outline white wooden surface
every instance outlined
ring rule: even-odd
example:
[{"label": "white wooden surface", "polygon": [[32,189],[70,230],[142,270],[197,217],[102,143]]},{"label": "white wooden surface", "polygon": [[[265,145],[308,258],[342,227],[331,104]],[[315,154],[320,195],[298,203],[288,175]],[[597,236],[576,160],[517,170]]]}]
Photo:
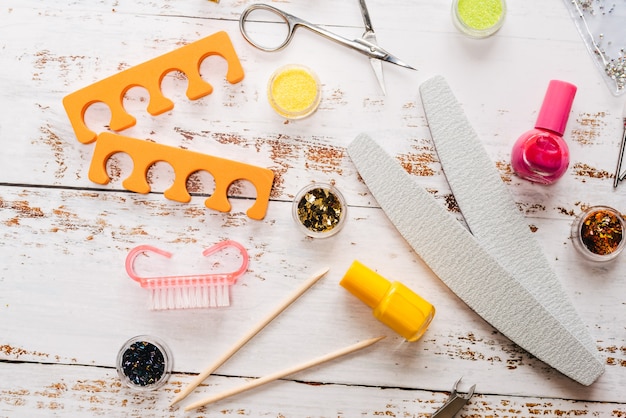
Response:
[{"label": "white wooden surface", "polygon": [[[367,1],[380,45],[420,70],[413,72],[385,65],[387,96],[381,96],[367,58],[301,30],[286,51],[269,54],[251,48],[239,34],[237,18],[250,1],[66,1],[8,0],[0,7],[1,106],[0,119],[0,416],[240,416],[321,417],[428,416],[445,401],[454,381],[462,376],[461,391],[476,383],[476,394],[459,416],[527,417],[626,416],[626,255],[607,266],[590,266],[577,255],[568,237],[571,220],[587,205],[605,204],[624,210],[626,186],[612,190],[612,177],[622,129],[621,111],[625,97],[612,97],[594,66],[561,0],[510,1],[505,25],[494,37],[479,41],[466,39],[452,27],[449,1]],[[344,148],[361,131],[396,130],[398,140],[385,145],[421,183],[452,210],[456,210],[429,135],[418,94],[418,84],[437,73],[446,77],[518,203],[607,361],[605,374],[590,387],[581,387],[518,348],[470,310],[435,277],[397,233],[359,178]],[[190,184],[195,196],[188,205],[165,200],[162,195],[173,175],[167,166],[158,163],[149,173],[154,193],[142,196],[123,190],[121,182],[130,171],[129,160],[116,156],[109,167],[114,181],[104,188],[86,178],[93,146],[77,142],[61,103],[65,94],[220,30],[229,32],[247,75],[241,83],[232,86],[224,81],[225,64],[216,57],[205,60],[201,71],[216,91],[193,103],[184,98],[185,80],[173,74],[164,80],[164,92],[177,103],[173,111],[155,118],[145,113],[146,91],[131,89],[126,102],[139,124],[123,133],[271,168],[277,175],[266,219],[254,222],[245,215],[255,191],[244,182],[231,188],[233,211],[224,215],[203,207],[204,197],[212,192],[212,179],[199,176]],[[181,272],[196,272],[201,250],[225,238],[241,241],[249,250],[252,264],[231,292],[232,306],[220,309],[155,312],[145,309],[146,293],[127,277],[122,264],[129,249],[145,243],[175,252]],[[193,400],[377,334],[389,338],[364,351],[189,414],[168,407],[170,398],[310,274],[326,265],[330,273],[204,383],[193,396]],[[565,177],[551,187],[532,185],[512,175],[508,159],[513,141],[534,123],[547,82],[556,77],[579,86],[566,134],[571,150],[571,165]],[[416,343],[405,343],[371,316],[370,310],[337,285],[353,259],[362,261],[388,278],[403,282],[437,306],[437,316],[425,336]],[[123,341],[139,333],[158,335],[170,345],[175,357],[175,373],[164,389],[145,395],[121,387],[113,365]],[[296,229],[290,215],[291,199],[300,188],[312,181],[334,181],[349,202],[349,220],[341,233],[327,240],[305,239]],[[318,112],[306,120],[287,123],[271,110],[264,96],[267,79],[277,67],[290,62],[309,65],[322,80],[323,101]],[[357,0],[303,2],[288,0],[273,4],[352,38],[363,32]],[[107,109],[95,105],[87,114],[92,127],[103,130],[108,122]]]}]

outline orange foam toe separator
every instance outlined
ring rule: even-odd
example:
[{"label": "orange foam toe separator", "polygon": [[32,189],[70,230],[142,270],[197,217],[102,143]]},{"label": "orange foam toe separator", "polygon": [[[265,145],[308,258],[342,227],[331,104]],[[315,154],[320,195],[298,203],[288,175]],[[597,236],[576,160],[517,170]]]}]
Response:
[{"label": "orange foam toe separator", "polygon": [[167,162],[175,172],[174,184],[163,193],[167,199],[186,203],[190,201],[191,197],[187,189],[187,181],[190,175],[196,172],[205,171],[212,175],[215,181],[215,189],[212,195],[204,201],[206,207],[226,213],[232,209],[227,196],[229,186],[235,181],[241,179],[250,181],[255,187],[257,194],[255,203],[248,209],[247,214],[250,218],[259,220],[265,218],[274,178],[274,174],[272,170],[218,157],[129,137],[105,132],[98,136],[88,176],[94,183],[107,184],[110,180],[106,170],[107,160],[116,153],[126,153],[133,160],[133,172],[123,182],[123,186],[128,190],[140,193],[150,193],[150,187],[147,181],[147,171],[156,162]]},{"label": "orange foam toe separator", "polygon": [[95,103],[104,103],[109,107],[111,114],[109,126],[112,131],[121,131],[135,125],[136,119],[125,110],[123,103],[126,92],[133,87],[143,87],[150,93],[150,100],[146,111],[155,116],[171,110],[174,106],[173,102],[164,96],[161,90],[161,82],[169,72],[179,71],[185,74],[188,80],[187,97],[193,101],[212,93],[213,87],[207,82],[203,80],[199,72],[202,61],[210,55],[219,55],[229,63],[226,78],[232,85],[244,79],[243,69],[228,34],[222,31],[130,68],[78,90],[64,97],[63,104],[78,141],[86,144],[97,140],[97,134],[86,125],[85,116],[88,108]]}]

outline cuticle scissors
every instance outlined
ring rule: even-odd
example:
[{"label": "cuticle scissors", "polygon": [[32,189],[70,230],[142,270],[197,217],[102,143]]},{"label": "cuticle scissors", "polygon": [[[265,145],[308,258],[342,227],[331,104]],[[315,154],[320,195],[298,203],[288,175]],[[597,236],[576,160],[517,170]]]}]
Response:
[{"label": "cuticle scissors", "polygon": [[[328,39],[368,56],[383,93],[385,92],[382,70],[382,60],[412,70],[416,69],[402,61],[381,47],[377,45],[375,36],[364,0],[360,0],[361,9],[366,30],[363,37],[351,40],[328,30],[283,11],[270,5],[261,3],[249,5],[242,13],[239,20],[239,26],[244,39],[259,50],[270,52],[282,50],[291,42],[295,31],[298,27],[303,27]],[[287,32],[284,40],[276,46],[268,46],[255,41],[246,30],[246,25],[249,21],[249,15],[256,10],[262,10],[273,13],[281,19],[283,23],[287,25]]]}]

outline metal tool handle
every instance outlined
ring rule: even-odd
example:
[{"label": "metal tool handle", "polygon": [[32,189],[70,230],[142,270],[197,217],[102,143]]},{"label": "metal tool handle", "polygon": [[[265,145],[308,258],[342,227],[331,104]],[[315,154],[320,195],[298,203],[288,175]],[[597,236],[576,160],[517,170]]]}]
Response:
[{"label": "metal tool handle", "polygon": [[[267,4],[260,3],[254,4],[245,9],[240,18],[239,22],[240,30],[243,36],[250,44],[259,49],[265,51],[270,52],[283,50],[290,42],[297,27],[303,27],[313,32],[337,43],[355,50],[368,56],[380,59],[384,58],[387,54],[383,52],[381,48],[362,39],[350,40],[325,29],[325,28],[311,23]],[[282,21],[277,23],[288,25],[285,39],[277,46],[272,46],[264,45],[257,41],[247,32],[246,23],[250,21],[249,16],[254,10],[264,10],[272,13],[278,16]]]},{"label": "metal tool handle", "polygon": [[473,395],[475,389],[475,385],[471,386],[468,393],[466,395],[462,395],[457,392],[458,383],[460,382],[461,378],[459,378],[454,384],[450,395],[448,399],[430,418],[453,418],[466,404]]},{"label": "metal tool handle", "polygon": [[468,399],[458,396],[455,396],[447,402],[438,410],[430,418],[452,418],[464,407],[468,400]]},{"label": "metal tool handle", "polygon": [[[245,40],[258,49],[269,52],[277,51],[282,49],[288,45],[292,38],[297,24],[307,24],[298,18],[282,11],[272,6],[264,4],[253,4],[246,8],[242,13],[239,20],[239,28]],[[287,32],[285,38],[276,46],[270,46],[264,45],[257,41],[248,33],[246,25],[249,21],[249,17],[251,13],[258,10],[265,10],[279,17],[281,21],[272,23],[286,24]]]},{"label": "metal tool handle", "polygon": [[623,181],[626,176],[626,174],[622,173],[622,167],[626,145],[626,103],[624,106],[624,126],[622,138],[620,144],[620,149],[619,151],[617,165],[614,178],[613,187],[616,189],[620,181]]},{"label": "metal tool handle", "polygon": [[372,32],[374,31],[373,27],[371,23],[371,19],[366,5],[365,0],[359,0],[362,15],[364,23],[366,33],[368,32]]}]

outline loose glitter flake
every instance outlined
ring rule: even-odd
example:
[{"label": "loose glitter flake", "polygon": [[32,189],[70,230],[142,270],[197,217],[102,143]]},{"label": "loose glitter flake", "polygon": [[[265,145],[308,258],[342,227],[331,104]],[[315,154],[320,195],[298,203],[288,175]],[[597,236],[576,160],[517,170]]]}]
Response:
[{"label": "loose glitter flake", "polygon": [[328,189],[320,188],[314,188],[305,193],[298,203],[297,210],[298,220],[308,229],[315,232],[329,232],[339,224],[343,213],[343,207],[339,198]]}]

